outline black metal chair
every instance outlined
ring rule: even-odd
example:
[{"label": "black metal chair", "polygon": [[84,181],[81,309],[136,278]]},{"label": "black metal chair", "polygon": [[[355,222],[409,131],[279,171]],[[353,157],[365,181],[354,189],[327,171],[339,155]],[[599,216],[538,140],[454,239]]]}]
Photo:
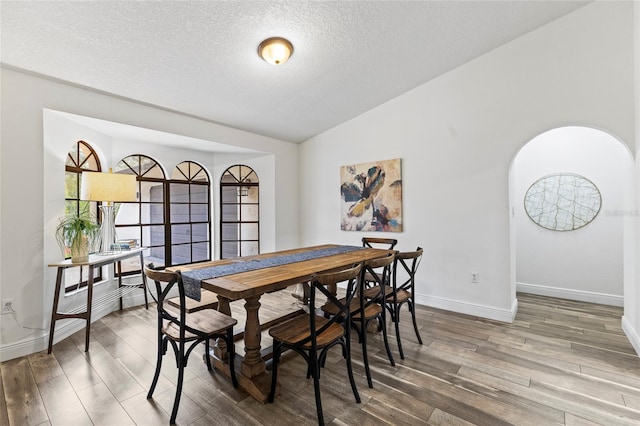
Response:
[{"label": "black metal chair", "polygon": [[[397,239],[388,238],[368,237],[362,237],[362,246],[366,248],[377,248],[382,249],[393,250],[398,243]],[[364,275],[364,280],[365,286],[369,287],[372,282],[375,286],[375,279],[371,276],[369,272],[365,270]]]},{"label": "black metal chair", "polygon": [[[175,354],[178,371],[177,388],[170,420],[170,424],[174,424],[176,419],[182,391],[184,372],[189,355],[198,344],[205,342],[205,357],[208,370],[212,370],[209,351],[210,345],[210,339],[219,338],[226,342],[230,375],[234,387],[238,387],[234,366],[235,353],[234,349],[233,328],[237,321],[229,316],[211,309],[190,313],[186,313],[185,295],[181,272],[171,272],[152,269],[153,265],[146,265],[144,271],[145,275],[155,283],[157,297],[150,293],[157,303],[158,320],[157,325],[158,351],[156,369],[152,383],[147,395],[148,399],[152,398],[160,374],[163,357],[166,353],[169,342]],[[172,307],[168,302],[167,296],[173,288],[178,288],[179,298],[179,308]]]},{"label": "black metal chair", "polygon": [[385,286],[384,299],[380,299],[380,292],[375,288],[370,288],[365,291],[365,298],[374,299],[378,302],[385,300],[385,305],[390,314],[392,322],[394,323],[398,347],[401,359],[404,359],[404,355],[401,342],[399,326],[400,316],[400,309],[405,302],[411,314],[414,330],[419,343],[422,344],[422,340],[418,328],[416,319],[414,293],[415,295],[415,275],[423,254],[423,249],[419,247],[415,251],[409,252],[399,252],[396,254],[392,276],[392,286]]},{"label": "black metal chair", "polygon": [[[320,388],[320,369],[324,364],[328,350],[337,345],[342,346],[342,354],[346,360],[348,376],[356,402],[361,402],[353,375],[351,360],[350,331],[351,325],[349,307],[357,292],[362,265],[356,265],[348,269],[337,272],[315,275],[310,282],[309,297],[309,313],[303,313],[277,326],[270,328],[269,333],[273,339],[272,380],[268,402],[273,402],[275,397],[278,367],[282,351],[286,349],[290,349],[301,355],[307,363],[307,377],[313,377],[318,423],[324,425]],[[316,314],[317,293],[321,293],[332,303],[337,307],[338,315],[328,318]],[[347,281],[346,296],[339,300],[332,290],[338,283]],[[348,319],[341,323],[340,318]]]},{"label": "black metal chair", "polygon": [[[372,321],[377,320],[378,324],[377,330],[382,332],[385,347],[391,366],[395,366],[395,362],[389,346],[386,328],[386,311],[383,305],[378,302],[385,299],[386,286],[377,284],[386,283],[390,281],[392,265],[394,261],[395,251],[389,251],[387,256],[380,258],[366,261],[361,272],[361,282],[357,297],[350,304],[351,321],[358,335],[362,348],[365,371],[369,388],[374,388],[370,372],[367,349],[367,334],[368,326]],[[337,306],[332,301],[328,301],[321,309],[327,317],[333,317],[341,314]],[[372,285],[369,299],[365,296],[364,277],[369,275]]]}]

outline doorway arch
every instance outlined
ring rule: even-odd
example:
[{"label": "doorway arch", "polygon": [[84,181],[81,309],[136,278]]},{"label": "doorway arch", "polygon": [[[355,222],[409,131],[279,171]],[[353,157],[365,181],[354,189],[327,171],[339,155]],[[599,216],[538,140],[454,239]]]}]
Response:
[{"label": "doorway arch", "polygon": [[[619,306],[624,305],[624,230],[636,213],[633,208],[633,158],[629,149],[623,142],[605,131],[583,126],[567,126],[549,130],[534,137],[521,148],[512,161],[509,173],[510,205],[512,292],[514,299],[516,291]],[[594,183],[601,195],[601,209],[592,222],[578,229],[567,231],[554,231],[538,225],[525,213],[524,198],[527,191],[539,178],[558,173],[578,175]]]}]

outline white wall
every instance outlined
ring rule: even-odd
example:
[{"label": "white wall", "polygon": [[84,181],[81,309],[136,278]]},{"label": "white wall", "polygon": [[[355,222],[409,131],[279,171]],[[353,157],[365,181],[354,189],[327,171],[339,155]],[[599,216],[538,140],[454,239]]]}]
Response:
[{"label": "white wall", "polygon": [[[43,110],[50,109],[205,140],[261,151],[277,165],[271,173],[273,197],[272,211],[264,215],[263,219],[272,221],[265,227],[269,249],[288,249],[299,245],[297,206],[298,182],[297,145],[241,131],[174,113],[158,109],[8,69],[1,69],[1,134],[0,195],[1,237],[0,299],[14,298],[18,318],[23,328],[6,315],[2,317],[2,342],[0,346],[0,361],[41,350],[46,348],[54,282],[52,271],[46,266],[58,249],[50,229],[55,226],[58,214],[59,193],[49,191],[51,182],[63,182],[63,167],[48,168],[49,164],[65,164],[62,158],[73,141],[64,141],[64,151],[44,149]],[[108,158],[115,154],[115,141],[99,140],[103,155]],[[97,134],[88,138],[97,141],[101,138]],[[209,163],[214,167],[215,159]],[[62,327],[66,320],[59,322]]]},{"label": "white wall", "polygon": [[[640,216],[625,217],[625,266],[625,272],[624,291],[625,295],[624,304],[624,315],[622,319],[622,327],[638,354],[640,354],[640,289],[640,264],[638,254],[640,250]],[[635,85],[634,89],[635,111],[635,132],[636,140],[640,140],[640,4],[635,1],[633,10],[634,28],[634,43],[635,60],[634,65]],[[633,195],[633,201],[629,204],[630,209],[638,210],[640,206],[640,157],[636,148],[636,157],[634,181],[635,186],[629,190]]]},{"label": "white wall", "polygon": [[[623,306],[623,216],[638,215],[634,210],[627,210],[624,205],[625,187],[621,182],[630,182],[633,162],[629,150],[612,136],[599,130],[582,127],[563,127],[546,132],[536,137],[521,149],[512,165],[512,173],[515,190],[512,200],[513,219],[516,223],[517,291]],[[601,193],[602,201],[600,212],[590,224],[577,230],[560,232],[548,230],[536,224],[528,217],[524,207],[524,196],[531,185],[543,176],[561,172],[576,173],[592,181]]]},{"label": "white wall", "polygon": [[[306,244],[328,242],[359,243],[361,233],[339,231],[339,169],[341,165],[401,157],[403,162],[404,232],[396,235],[400,249],[408,250],[420,245],[426,249],[417,278],[417,300],[421,303],[510,322],[516,310],[514,270],[511,266],[508,173],[511,162],[520,148],[535,135],[562,125],[582,124],[607,130],[632,146],[634,142],[633,89],[633,23],[631,2],[595,2],[503,46],[304,143],[300,149],[302,242]],[[469,272],[480,272],[480,283],[470,284]]]}]

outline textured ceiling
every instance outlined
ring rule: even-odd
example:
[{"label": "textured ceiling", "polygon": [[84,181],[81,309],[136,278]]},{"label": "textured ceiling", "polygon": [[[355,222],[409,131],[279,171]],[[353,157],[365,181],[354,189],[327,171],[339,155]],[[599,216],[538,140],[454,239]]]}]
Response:
[{"label": "textured ceiling", "polygon": [[[136,1],[32,2],[1,1],[0,6],[1,31],[0,60],[4,64],[139,101],[188,114],[233,127],[291,142],[300,142],[354,117],[501,45],[584,5],[582,1],[339,1],[335,2],[269,1],[196,2],[186,1],[140,2]],[[259,42],[271,36],[284,36],[293,43],[295,52],[287,64],[275,67],[261,60],[256,53]]]}]

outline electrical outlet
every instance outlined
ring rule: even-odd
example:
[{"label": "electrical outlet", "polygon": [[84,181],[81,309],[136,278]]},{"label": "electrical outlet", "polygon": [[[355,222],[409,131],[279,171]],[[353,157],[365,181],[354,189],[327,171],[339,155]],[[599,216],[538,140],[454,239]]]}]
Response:
[{"label": "electrical outlet", "polygon": [[477,272],[471,272],[470,275],[470,279],[471,283],[479,283],[479,273]]},{"label": "electrical outlet", "polygon": [[14,300],[15,299],[4,299],[6,300],[2,300],[0,304],[1,308],[1,313],[2,315],[7,314],[14,312],[14,306],[13,308]]}]

